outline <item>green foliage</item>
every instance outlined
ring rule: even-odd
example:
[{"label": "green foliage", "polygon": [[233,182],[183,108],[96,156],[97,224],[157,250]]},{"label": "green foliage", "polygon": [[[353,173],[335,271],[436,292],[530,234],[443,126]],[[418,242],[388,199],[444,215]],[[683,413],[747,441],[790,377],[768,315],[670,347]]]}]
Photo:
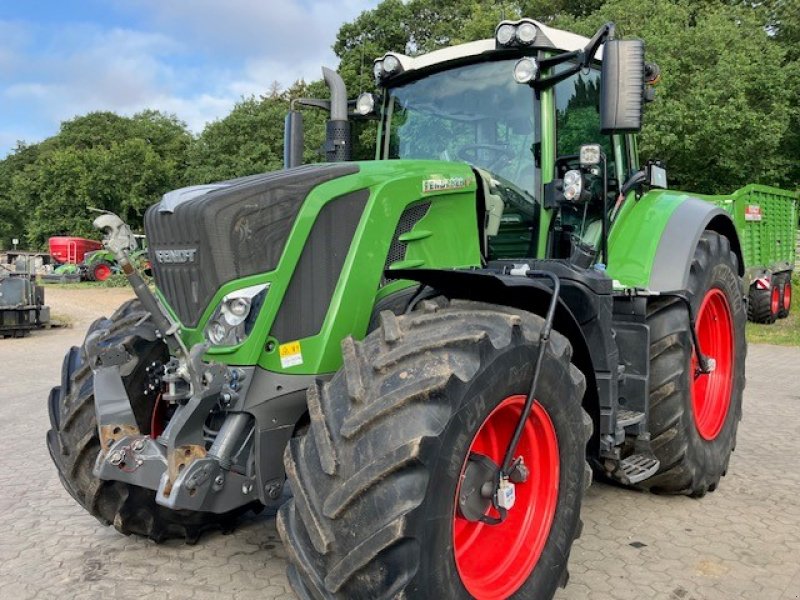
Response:
[{"label": "green foliage", "polygon": [[[327,87],[319,81],[309,85],[301,81],[296,83],[288,90],[282,92],[275,86],[270,94],[258,98],[252,97],[244,99],[237,103],[229,115],[208,125],[193,145],[189,153],[189,165],[186,179],[193,184],[206,183],[234,178],[283,168],[283,123],[292,99],[303,97],[324,98],[327,94]],[[323,159],[320,150],[324,141],[326,116],[321,110],[303,109],[306,143],[305,162],[318,162]]]},{"label": "green foliage", "polygon": [[584,19],[560,19],[556,25],[569,27],[585,35],[591,35],[603,22],[614,21],[624,35],[646,39],[648,60],[656,61],[662,69],[663,81],[657,88],[657,101],[647,107],[639,148],[642,158],[660,158],[666,161],[673,186],[688,190],[709,193],[727,192],[751,182],[793,187],[799,182],[789,171],[789,162],[797,159],[786,155],[784,144],[798,97],[798,87],[793,82],[792,69],[785,65],[786,49],[765,30],[765,15],[748,5],[732,3],[649,0],[608,0],[601,10]]},{"label": "green foliage", "polygon": [[14,224],[0,231],[7,245],[9,236],[24,227],[24,239],[31,248],[44,248],[48,237],[61,234],[98,237],[91,227],[93,215],[88,208],[93,207],[114,211],[135,227],[141,227],[143,212],[165,192],[185,183],[186,154],[192,139],[185,126],[174,117],[151,111],[146,111],[129,118],[106,112],[91,113],[64,123],[59,134],[33,146],[22,146],[0,163],[0,174],[5,184],[0,192],[3,209],[13,213],[8,222]]},{"label": "green foliage", "polygon": [[[523,15],[589,36],[604,22],[614,20],[622,36],[646,39],[648,58],[660,64],[663,75],[655,103],[648,106],[639,146],[642,159],[661,158],[667,163],[672,186],[699,192],[727,192],[752,181],[796,189],[800,183],[800,22],[800,0],[500,0],[385,0],[340,28],[333,49],[340,60],[339,69],[351,95],[374,90],[372,60],[390,50],[416,54],[491,36],[500,18],[514,19]],[[242,99],[226,117],[208,125],[195,140],[177,118],[148,110],[130,118],[99,111],[64,122],[58,134],[38,144],[21,144],[0,163],[0,247],[8,247],[13,236],[33,248],[42,248],[51,234],[95,236],[88,206],[117,212],[138,229],[145,209],[169,189],[283,168],[283,119],[292,98],[328,96],[323,82],[299,82],[282,92],[275,83],[266,95]],[[325,113],[303,107],[306,137],[304,157],[308,163],[324,160]],[[375,123],[353,123],[355,159],[373,158],[375,151]],[[575,103],[575,111],[558,117],[578,133],[591,119],[587,107]],[[571,146],[580,143],[578,135],[562,142]]]},{"label": "green foliage", "polygon": [[[115,288],[126,287],[130,285],[125,275],[120,273],[116,273],[109,276],[106,280],[102,282],[103,287],[108,287]],[[143,276],[147,282],[149,280]]]}]

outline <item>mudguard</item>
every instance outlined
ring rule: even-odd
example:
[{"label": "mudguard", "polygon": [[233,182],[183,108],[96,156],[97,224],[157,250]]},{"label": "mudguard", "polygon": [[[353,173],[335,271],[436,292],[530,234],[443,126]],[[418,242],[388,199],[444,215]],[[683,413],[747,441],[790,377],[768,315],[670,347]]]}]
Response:
[{"label": "mudguard", "polygon": [[639,287],[661,292],[685,289],[695,248],[702,233],[707,230],[715,231],[728,238],[733,252],[737,255],[739,274],[744,275],[744,267],[740,242],[735,226],[728,213],[711,203],[682,192],[669,190],[652,190],[637,200],[628,200],[610,232],[608,274],[624,287]]}]

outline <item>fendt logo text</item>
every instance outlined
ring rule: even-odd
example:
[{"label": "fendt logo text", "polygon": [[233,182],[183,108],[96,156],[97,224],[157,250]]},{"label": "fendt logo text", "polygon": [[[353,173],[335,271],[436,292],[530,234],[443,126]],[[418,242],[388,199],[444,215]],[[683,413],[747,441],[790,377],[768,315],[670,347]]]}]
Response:
[{"label": "fendt logo text", "polygon": [[197,249],[193,248],[189,249],[155,250],[156,261],[161,264],[182,264],[196,261],[195,260]]}]

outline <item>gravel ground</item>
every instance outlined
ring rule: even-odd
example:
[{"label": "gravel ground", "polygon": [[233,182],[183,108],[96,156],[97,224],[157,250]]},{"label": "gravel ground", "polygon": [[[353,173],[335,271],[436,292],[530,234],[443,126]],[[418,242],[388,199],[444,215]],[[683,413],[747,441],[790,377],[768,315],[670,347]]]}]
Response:
[{"label": "gravel ground", "polygon": [[[661,497],[594,483],[584,503],[584,533],[572,551],[570,585],[556,596],[560,599],[720,599],[798,600],[800,593],[800,473],[796,463],[800,448],[800,349],[750,346],[744,418],[729,473],[718,491],[700,500],[678,497]],[[50,387],[58,382],[62,357],[68,346],[81,343],[85,329],[94,318],[109,313],[132,294],[126,289],[64,289],[47,287],[47,299],[54,313],[71,316],[73,327],[35,332],[27,338],[0,340],[0,416],[5,447],[0,457],[0,588],[5,599],[94,597],[135,598],[157,593],[161,598],[292,598],[284,575],[285,557],[271,514],[247,519],[233,535],[209,535],[194,547],[172,542],[158,546],[146,540],[121,536],[84,513],[61,487],[46,450],[44,436],[49,425],[45,403]]]}]

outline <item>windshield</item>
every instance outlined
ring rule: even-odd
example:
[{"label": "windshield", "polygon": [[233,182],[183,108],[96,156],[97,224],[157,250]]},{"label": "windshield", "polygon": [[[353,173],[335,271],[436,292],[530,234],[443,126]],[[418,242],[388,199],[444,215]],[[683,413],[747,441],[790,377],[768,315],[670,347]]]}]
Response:
[{"label": "windshield", "polygon": [[383,157],[390,158],[433,159],[468,162],[514,184],[533,202],[538,174],[534,159],[538,146],[538,102],[530,86],[517,84],[513,78],[513,67],[517,58],[469,65],[443,71],[389,90],[389,96],[386,108],[387,135],[383,141]]}]

